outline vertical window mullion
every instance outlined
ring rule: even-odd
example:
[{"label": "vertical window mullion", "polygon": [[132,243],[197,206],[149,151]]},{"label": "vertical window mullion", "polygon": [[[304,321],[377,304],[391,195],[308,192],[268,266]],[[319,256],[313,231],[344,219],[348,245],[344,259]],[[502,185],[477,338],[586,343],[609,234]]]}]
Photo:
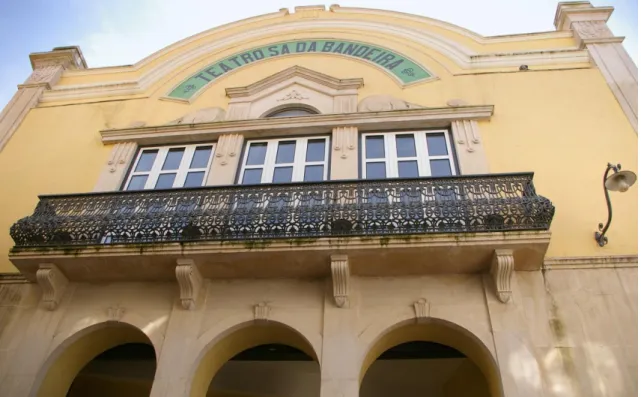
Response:
[{"label": "vertical window mullion", "polygon": [[384,134],[385,140],[386,162],[386,170],[388,178],[393,177],[398,177],[398,160],[396,150],[396,134]]},{"label": "vertical window mullion", "polygon": [[278,140],[272,140],[267,142],[267,146],[264,165],[263,169],[263,173],[261,179],[261,183],[272,183],[275,165],[276,156],[278,147]]},{"label": "vertical window mullion", "polygon": [[175,188],[179,187],[183,187],[185,182],[187,173],[195,151],[195,145],[189,145],[191,146],[186,146],[180,163],[176,172],[176,177],[174,180],[173,187]]},{"label": "vertical window mullion", "polygon": [[296,140],[294,162],[293,167],[292,178],[292,182],[303,181],[304,176],[304,172],[306,164],[305,159],[307,148],[308,138],[298,138]]},{"label": "vertical window mullion", "polygon": [[417,147],[417,153],[419,165],[419,176],[426,177],[431,176],[431,172],[429,162],[429,158],[427,146],[427,138],[426,140],[427,133],[423,132],[418,132],[414,134]]},{"label": "vertical window mullion", "polygon": [[453,147],[450,141],[450,137],[448,131],[444,131],[444,133],[446,144],[448,154],[448,158],[450,163],[450,168],[452,172],[452,176],[457,174],[454,162]]},{"label": "vertical window mullion", "polygon": [[166,148],[158,148],[158,155],[150,171],[149,172],[149,176],[145,185],[144,189],[153,189],[155,186],[161,171],[162,165],[166,158],[169,149],[165,147]]}]

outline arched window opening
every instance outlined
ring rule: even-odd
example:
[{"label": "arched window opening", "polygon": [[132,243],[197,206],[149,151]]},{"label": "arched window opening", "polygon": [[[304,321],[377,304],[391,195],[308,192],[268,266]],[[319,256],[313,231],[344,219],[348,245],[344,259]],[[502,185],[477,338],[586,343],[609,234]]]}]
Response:
[{"label": "arched window opening", "polygon": [[361,383],[360,397],[381,397],[393,395],[403,396],[420,395],[439,397],[454,397],[458,396],[483,397],[490,397],[491,395],[486,378],[474,362],[458,350],[452,347],[434,342],[420,341],[410,341],[392,347],[382,353],[369,367]]},{"label": "arched window opening", "polygon": [[287,107],[289,108],[280,109],[266,115],[265,118],[272,118],[293,117],[306,116],[318,114],[318,112],[308,108],[302,107]]},{"label": "arched window opening", "polygon": [[261,345],[247,349],[235,355],[220,368],[210,383],[207,396],[248,395],[270,395],[286,397],[318,397],[320,392],[320,371],[318,363],[306,353],[294,347],[282,344],[274,343]]},{"label": "arched window opening", "polygon": [[66,397],[99,396],[125,395],[130,396],[149,396],[156,371],[156,358],[154,349],[151,345],[144,343],[126,343],[107,350],[97,356],[84,366],[82,370],[75,377]]}]

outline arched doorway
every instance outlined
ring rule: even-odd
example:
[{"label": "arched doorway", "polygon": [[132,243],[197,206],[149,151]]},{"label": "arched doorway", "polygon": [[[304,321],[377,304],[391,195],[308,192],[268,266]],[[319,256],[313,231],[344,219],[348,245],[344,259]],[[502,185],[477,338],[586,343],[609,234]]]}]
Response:
[{"label": "arched doorway", "polygon": [[207,347],[196,369],[190,396],[197,397],[259,396],[276,395],[280,397],[318,397],[320,393],[320,370],[316,354],[309,342],[298,332],[280,323],[271,322],[262,324],[245,324],[237,327],[226,335]]},{"label": "arched doorway", "polygon": [[141,330],[128,324],[117,322],[108,322],[95,325],[78,332],[64,342],[52,353],[43,366],[37,379],[32,396],[45,397],[77,397],[90,395],[94,397],[120,396],[125,397],[147,397],[150,393],[156,369],[156,354],[151,342]]},{"label": "arched doorway", "polygon": [[407,323],[400,324],[387,331],[373,344],[365,358],[361,371],[360,397],[368,397],[428,395],[432,397],[454,397],[458,396],[481,397],[499,397],[503,395],[497,366],[491,354],[482,342],[468,331],[450,322],[434,319],[423,324]]}]

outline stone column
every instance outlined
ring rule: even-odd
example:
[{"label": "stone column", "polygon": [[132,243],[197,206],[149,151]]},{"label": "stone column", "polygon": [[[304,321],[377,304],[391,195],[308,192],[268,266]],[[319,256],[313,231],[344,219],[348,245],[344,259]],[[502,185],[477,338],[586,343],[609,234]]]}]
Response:
[{"label": "stone column", "polygon": [[622,45],[623,37],[615,37],[609,29],[606,23],[615,8],[607,6],[601,7],[594,7],[588,2],[562,2],[558,4],[555,20],[556,30],[571,30],[579,47],[583,49],[587,48],[592,60],[604,76],[610,88],[635,131],[638,132],[638,69]]},{"label": "stone column", "polygon": [[37,105],[44,91],[52,88],[58,81],[65,70],[74,69],[87,69],[86,63],[78,46],[72,47],[57,47],[49,52],[29,54],[33,71],[24,84],[18,85],[18,90],[0,114],[0,152],[2,150],[26,116],[29,111]]}]

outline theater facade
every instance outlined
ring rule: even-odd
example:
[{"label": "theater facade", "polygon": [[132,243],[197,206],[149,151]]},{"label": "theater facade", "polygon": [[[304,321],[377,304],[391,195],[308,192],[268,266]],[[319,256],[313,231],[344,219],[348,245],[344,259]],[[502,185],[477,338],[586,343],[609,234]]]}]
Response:
[{"label": "theater facade", "polygon": [[550,19],[551,31],[489,37],[425,16],[335,5],[295,7],[216,27],[173,44],[129,66],[89,68],[78,46],[30,54],[33,71],[0,115],[0,313],[0,395],[15,397],[139,396],[168,397],[351,397],[416,396],[454,397],[637,396],[637,390],[637,149],[637,67],[606,23],[614,9],[580,1],[560,3]]}]

